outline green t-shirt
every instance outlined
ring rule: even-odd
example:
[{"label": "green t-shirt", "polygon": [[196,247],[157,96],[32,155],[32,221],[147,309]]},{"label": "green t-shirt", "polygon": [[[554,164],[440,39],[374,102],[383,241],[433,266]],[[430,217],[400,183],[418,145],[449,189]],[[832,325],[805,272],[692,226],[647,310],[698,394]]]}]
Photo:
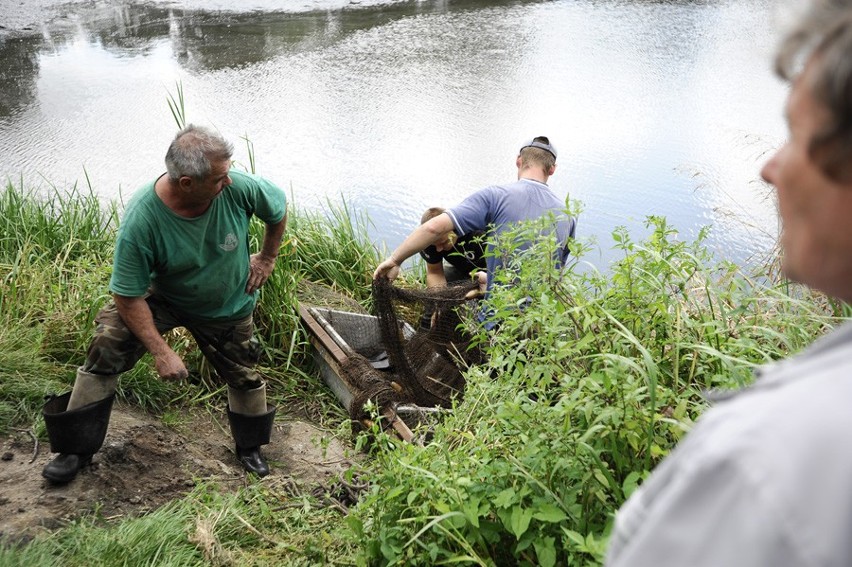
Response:
[{"label": "green t-shirt", "polygon": [[181,217],[166,206],[156,194],[153,182],[142,187],[129,201],[117,235],[112,275],[109,288],[112,293],[128,297],[142,297],[149,289],[161,297],[179,314],[195,320],[233,319],[247,316],[253,311],[257,293],[249,294],[245,292],[249,271],[249,243],[248,230],[251,217],[255,215],[267,224],[280,223],[286,212],[286,196],[280,188],[262,178],[231,169],[232,184],[219,194],[205,213],[195,218]]}]

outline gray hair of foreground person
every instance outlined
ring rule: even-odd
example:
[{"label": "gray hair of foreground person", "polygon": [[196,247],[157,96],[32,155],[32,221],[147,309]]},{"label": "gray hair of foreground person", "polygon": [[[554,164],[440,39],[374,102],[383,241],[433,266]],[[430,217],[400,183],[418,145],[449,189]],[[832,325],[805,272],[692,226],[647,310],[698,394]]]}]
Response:
[{"label": "gray hair of foreground person", "polygon": [[810,90],[815,99],[824,105],[831,115],[821,132],[817,133],[810,142],[810,156],[825,172],[829,178],[841,182],[852,181],[852,76],[852,3],[848,0],[814,0],[811,9],[804,19],[786,38],[779,49],[774,68],[779,76],[789,81],[794,81],[802,71],[806,61],[814,67],[810,73]]},{"label": "gray hair of foreground person", "polygon": [[231,158],[233,154],[233,145],[218,134],[206,128],[190,124],[176,134],[166,153],[165,162],[169,177],[173,181],[177,181],[182,177],[187,176],[199,181],[205,179],[211,172],[211,163],[220,163]]}]

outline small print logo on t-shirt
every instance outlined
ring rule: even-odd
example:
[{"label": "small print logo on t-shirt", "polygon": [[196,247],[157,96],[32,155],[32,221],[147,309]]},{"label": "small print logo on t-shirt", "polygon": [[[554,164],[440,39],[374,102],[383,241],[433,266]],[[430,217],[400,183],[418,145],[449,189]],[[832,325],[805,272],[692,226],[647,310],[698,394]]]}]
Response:
[{"label": "small print logo on t-shirt", "polygon": [[220,244],[219,247],[223,250],[227,252],[233,251],[237,247],[238,243],[235,234],[231,233],[228,233],[223,244]]}]

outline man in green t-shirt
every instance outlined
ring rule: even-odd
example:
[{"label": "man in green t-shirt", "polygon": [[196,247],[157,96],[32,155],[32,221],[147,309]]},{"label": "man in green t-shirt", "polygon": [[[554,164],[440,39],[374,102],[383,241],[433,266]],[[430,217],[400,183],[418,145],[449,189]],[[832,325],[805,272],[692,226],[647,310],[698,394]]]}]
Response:
[{"label": "man in green t-shirt", "polygon": [[[276,408],[266,403],[266,382],[254,368],[260,356],[252,319],[257,293],[273,271],[286,224],[286,196],[280,188],[262,178],[230,169],[233,146],[219,135],[207,129],[191,125],[178,132],[166,153],[166,173],[140,189],[128,203],[117,235],[112,276],[109,287],[114,299],[96,316],[96,330],[84,365],[78,369],[73,391],[48,401],[43,412],[53,452],[61,453],[44,467],[42,475],[53,483],[69,483],[100,448],[104,440],[119,374],[131,369],[146,351],[152,354],[157,374],[165,380],[180,380],[189,376],[184,362],[161,336],[173,328],[184,327],[192,334],[205,357],[228,386],[228,415],[239,461],[246,470],[263,477],[270,472],[259,446],[269,443]],[[259,253],[249,254],[249,223],[255,215],[267,225]]]}]

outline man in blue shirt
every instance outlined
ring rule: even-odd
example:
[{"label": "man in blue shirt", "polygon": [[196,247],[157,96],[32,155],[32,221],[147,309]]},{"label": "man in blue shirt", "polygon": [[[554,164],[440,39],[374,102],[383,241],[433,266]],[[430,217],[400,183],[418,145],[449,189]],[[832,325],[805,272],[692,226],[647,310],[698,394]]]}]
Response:
[{"label": "man in blue shirt", "polygon": [[486,232],[488,242],[486,256],[487,291],[491,289],[495,271],[503,265],[499,255],[490,253],[494,248],[495,237],[521,222],[536,220],[552,214],[558,243],[561,248],[558,255],[560,261],[564,261],[568,253],[567,243],[574,236],[576,221],[564,212],[564,203],[547,187],[547,180],[555,173],[557,152],[546,136],[539,136],[522,145],[516,160],[518,178],[514,182],[486,187],[472,194],[455,207],[449,209],[417,227],[375,271],[374,278],[383,277],[393,280],[398,276],[401,264],[408,258],[444,238],[447,233],[454,231],[458,234],[467,234],[479,231]]}]

